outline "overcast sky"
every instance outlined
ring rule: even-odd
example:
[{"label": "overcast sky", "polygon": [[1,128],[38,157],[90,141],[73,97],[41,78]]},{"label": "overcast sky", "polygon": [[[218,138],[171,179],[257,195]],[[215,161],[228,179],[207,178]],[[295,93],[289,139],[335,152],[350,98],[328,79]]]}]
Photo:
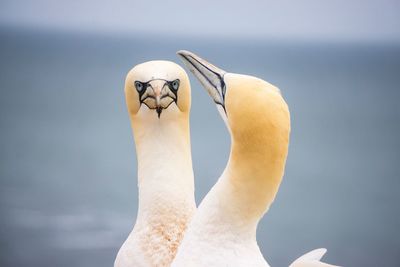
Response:
[{"label": "overcast sky", "polygon": [[286,0],[274,1],[261,1],[251,0],[243,1],[213,0],[181,1],[177,0],[165,1],[155,1],[117,0],[111,1],[81,0],[0,0],[0,25],[36,28],[50,28],[64,30],[130,33],[141,32],[152,34],[191,36],[217,36],[221,37],[232,36],[243,38],[274,38],[316,40],[373,41],[400,41],[400,0],[336,0],[326,1],[322,0],[290,1]]}]

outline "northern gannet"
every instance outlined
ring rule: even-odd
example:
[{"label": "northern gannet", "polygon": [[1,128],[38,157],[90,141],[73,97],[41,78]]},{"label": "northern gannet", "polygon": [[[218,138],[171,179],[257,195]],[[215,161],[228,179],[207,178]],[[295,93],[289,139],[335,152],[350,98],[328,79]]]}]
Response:
[{"label": "northern gannet", "polygon": [[[201,203],[189,226],[172,266],[176,267],[193,266],[265,267],[269,266],[259,249],[256,239],[256,229],[259,221],[274,200],[283,176],[288,149],[290,129],[290,116],[288,108],[278,88],[258,78],[250,76],[225,72],[190,52],[179,50],[178,54],[186,65],[206,89],[216,104],[218,109],[228,128],[231,136],[231,147],[229,160],[223,173],[216,183]],[[319,261],[326,251],[325,249],[318,249],[308,253],[292,263],[292,267],[303,267],[332,266]]]},{"label": "northern gannet", "polygon": [[132,231],[118,252],[114,265],[116,267],[170,266],[189,222],[196,209],[194,194],[194,181],[191,154],[189,120],[189,115],[191,100],[190,83],[186,72],[177,64],[167,61],[150,61],[136,66],[127,74],[125,85],[125,95],[136,147],[138,169],[139,205],[137,219]]}]

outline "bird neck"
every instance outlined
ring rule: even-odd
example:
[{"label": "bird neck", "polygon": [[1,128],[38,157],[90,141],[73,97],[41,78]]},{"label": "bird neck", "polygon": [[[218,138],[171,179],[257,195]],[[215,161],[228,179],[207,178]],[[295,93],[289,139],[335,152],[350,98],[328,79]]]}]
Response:
[{"label": "bird neck", "polygon": [[255,237],[255,233],[257,224],[263,215],[268,209],[275,197],[280,185],[283,176],[288,147],[288,132],[271,129],[268,134],[262,135],[262,138],[254,137],[255,141],[250,138],[245,141],[239,141],[232,138],[232,143],[230,157],[226,168],[224,172],[216,186],[216,191],[223,210],[224,219],[229,224],[237,225],[242,228],[238,231],[243,231],[243,227],[247,227]]},{"label": "bird neck", "polygon": [[152,121],[136,119],[132,119],[132,125],[135,125],[134,133],[138,164],[139,209],[138,212],[138,221],[145,221],[152,220],[156,217],[179,215],[183,217],[188,216],[190,217],[195,208],[194,191],[194,180],[191,155],[189,121],[188,117],[182,117],[171,119],[165,117],[160,119],[156,118]]}]

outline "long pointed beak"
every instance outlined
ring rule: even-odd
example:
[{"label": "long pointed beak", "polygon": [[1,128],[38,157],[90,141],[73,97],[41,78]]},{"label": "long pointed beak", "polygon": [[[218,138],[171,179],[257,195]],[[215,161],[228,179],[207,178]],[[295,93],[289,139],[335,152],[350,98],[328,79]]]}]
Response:
[{"label": "long pointed beak", "polygon": [[183,50],[179,50],[177,54],[188,68],[195,76],[200,82],[207,91],[212,98],[216,104],[221,105],[225,109],[225,102],[224,104],[226,88],[224,80],[225,71],[215,66],[191,52]]}]

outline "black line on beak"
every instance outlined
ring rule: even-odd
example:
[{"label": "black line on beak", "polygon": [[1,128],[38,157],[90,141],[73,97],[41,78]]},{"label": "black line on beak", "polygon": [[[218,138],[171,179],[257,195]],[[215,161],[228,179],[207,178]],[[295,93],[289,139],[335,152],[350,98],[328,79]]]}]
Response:
[{"label": "black line on beak", "polygon": [[[188,51],[178,51],[177,54],[183,58],[183,62],[188,66],[189,65],[197,71],[195,73],[192,69],[191,71],[197,79],[198,79],[208,92],[215,104],[222,106],[222,107],[226,115],[225,101],[226,85],[224,80],[224,76],[226,72],[222,70],[203,59],[199,58],[205,62],[203,63],[194,57],[199,57],[192,53]],[[219,96],[221,98],[217,100],[210,92],[206,85],[203,83],[199,77],[200,75],[207,81],[208,85],[212,87],[216,92]],[[200,68],[200,66],[209,72],[216,76],[216,78],[219,82],[219,83],[215,80],[205,73],[205,71]],[[212,69],[204,63],[210,64],[212,66],[216,68],[219,72]],[[220,87],[220,90],[217,88]]]},{"label": "black line on beak", "polygon": [[163,107],[162,109],[162,107],[158,107],[157,106],[156,111],[158,115],[159,120],[162,112]]}]

